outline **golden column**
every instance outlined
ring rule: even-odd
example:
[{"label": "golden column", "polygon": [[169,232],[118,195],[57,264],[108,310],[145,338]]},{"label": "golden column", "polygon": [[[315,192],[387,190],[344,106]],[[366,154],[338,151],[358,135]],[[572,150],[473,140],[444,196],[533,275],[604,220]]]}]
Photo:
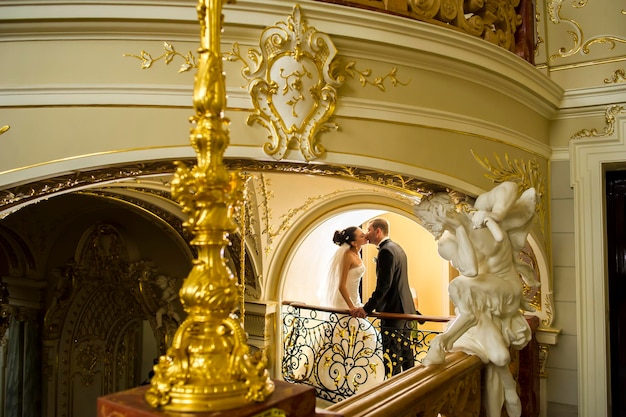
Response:
[{"label": "golden column", "polygon": [[170,411],[185,412],[220,411],[240,407],[255,401],[263,401],[274,391],[274,383],[269,377],[266,367],[266,358],[251,356],[242,323],[234,314],[240,293],[237,282],[225,262],[224,249],[229,243],[229,235],[237,229],[232,213],[243,198],[243,181],[238,173],[229,173],[223,163],[223,155],[229,143],[228,120],[224,115],[226,97],[220,43],[222,24],[222,0],[199,0],[197,10],[201,31],[201,45],[198,51],[198,68],[195,76],[193,100],[195,115],[189,119],[192,124],[190,140],[197,155],[197,165],[190,169],[179,162],[172,186],[172,194],[189,217],[185,225],[193,234],[192,244],[197,247],[198,256],[180,291],[181,301],[188,315],[177,331],[166,355],[160,357],[145,398],[151,406]]}]

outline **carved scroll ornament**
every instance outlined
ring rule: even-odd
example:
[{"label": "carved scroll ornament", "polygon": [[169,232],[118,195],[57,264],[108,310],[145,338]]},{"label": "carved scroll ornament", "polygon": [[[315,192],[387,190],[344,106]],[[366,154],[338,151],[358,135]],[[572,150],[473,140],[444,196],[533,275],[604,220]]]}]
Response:
[{"label": "carved scroll ornament", "polygon": [[[337,51],[329,36],[309,27],[302,19],[299,5],[296,5],[288,19],[264,30],[260,39],[260,50],[252,50],[248,51],[257,67],[246,66],[242,71],[243,76],[249,80],[248,89],[257,112],[249,117],[248,124],[258,123],[270,132],[269,141],[264,146],[264,152],[278,160],[283,158],[291,145],[297,148],[308,162],[324,154],[324,148],[315,137],[321,132],[336,128],[336,124],[327,122],[334,112],[337,99],[337,89],[342,83],[331,73],[331,63],[336,55]],[[237,43],[233,51],[228,60],[244,60],[239,53]]]}]

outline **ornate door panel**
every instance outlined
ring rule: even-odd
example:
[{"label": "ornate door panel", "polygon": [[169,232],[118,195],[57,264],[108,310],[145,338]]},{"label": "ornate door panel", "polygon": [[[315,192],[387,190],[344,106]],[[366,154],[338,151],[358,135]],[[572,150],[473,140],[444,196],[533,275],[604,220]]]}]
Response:
[{"label": "ornate door panel", "polygon": [[49,415],[60,417],[86,417],[96,415],[95,403],[98,396],[140,385],[142,377],[138,366],[141,350],[143,311],[135,296],[138,288],[137,281],[130,273],[128,250],[120,233],[112,226],[103,224],[94,226],[84,234],[76,254],[75,263],[67,265],[60,273],[55,302],[46,314],[45,355],[48,383],[47,410]]}]

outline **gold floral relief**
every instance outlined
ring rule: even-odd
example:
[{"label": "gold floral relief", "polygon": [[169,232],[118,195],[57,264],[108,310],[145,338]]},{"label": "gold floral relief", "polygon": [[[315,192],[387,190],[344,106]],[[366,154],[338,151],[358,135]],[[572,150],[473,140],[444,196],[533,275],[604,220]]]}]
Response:
[{"label": "gold floral relief", "polygon": [[141,61],[141,69],[150,69],[155,62],[162,60],[168,65],[173,62],[175,58],[182,59],[182,63],[179,68],[178,72],[180,73],[189,71],[189,70],[197,68],[197,58],[190,50],[184,55],[175,50],[175,47],[168,41],[163,42],[164,53],[154,58],[151,53],[142,50],[139,55],[131,54],[123,54],[124,57],[132,57]]}]

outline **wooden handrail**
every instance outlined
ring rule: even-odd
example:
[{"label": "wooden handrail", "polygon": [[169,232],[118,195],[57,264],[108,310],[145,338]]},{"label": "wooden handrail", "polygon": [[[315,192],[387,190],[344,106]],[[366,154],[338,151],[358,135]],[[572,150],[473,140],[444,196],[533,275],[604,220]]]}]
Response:
[{"label": "wooden handrail", "polygon": [[481,408],[481,374],[484,365],[478,357],[459,352],[447,354],[445,364],[426,367],[419,366],[401,373],[384,382],[380,386],[367,390],[327,408],[328,411],[344,417],[389,417],[416,416],[435,417],[439,414],[450,416],[479,417]]},{"label": "wooden handrail", "polygon": [[[378,312],[373,312],[367,315],[370,317],[385,319],[402,319],[416,321],[441,322],[443,323],[451,321],[455,317],[430,316],[411,314],[390,313]],[[294,301],[283,301],[282,304],[294,307],[320,311],[344,314],[349,314],[349,310],[330,307],[320,306]]]}]

